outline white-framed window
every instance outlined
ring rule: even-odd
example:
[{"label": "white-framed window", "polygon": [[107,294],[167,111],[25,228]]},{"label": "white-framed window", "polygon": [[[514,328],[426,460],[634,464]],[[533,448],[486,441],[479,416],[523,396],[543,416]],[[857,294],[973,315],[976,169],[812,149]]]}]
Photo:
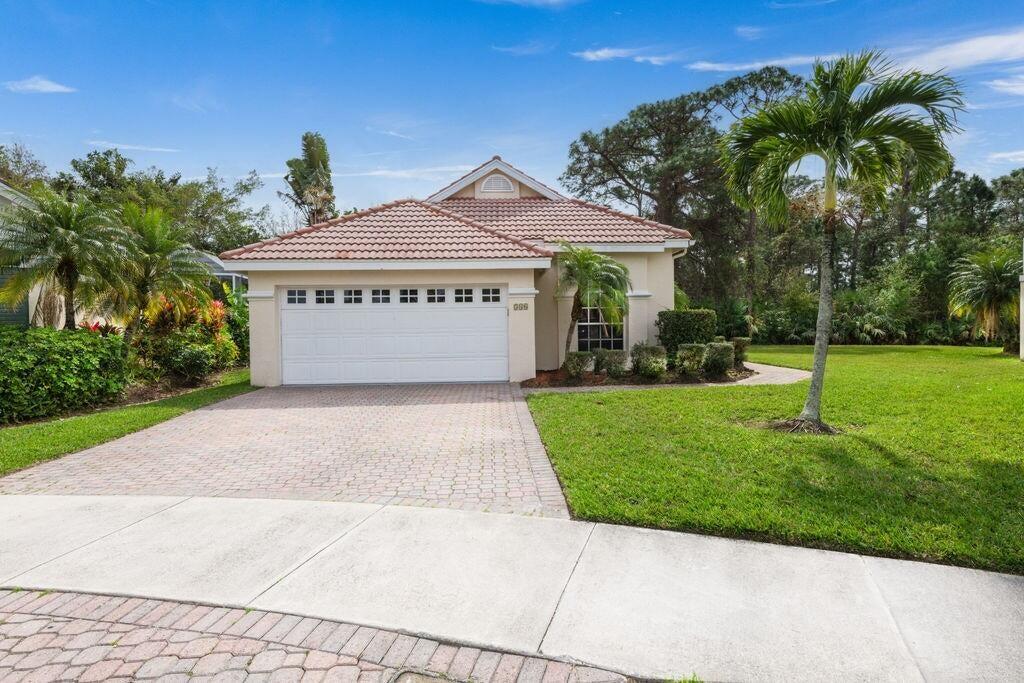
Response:
[{"label": "white-framed window", "polygon": [[418,289],[399,289],[399,303],[418,303]]},{"label": "white-framed window", "polygon": [[427,303],[444,303],[446,299],[446,290],[443,288],[427,288]]},{"label": "white-framed window", "polygon": [[481,192],[488,193],[508,193],[513,192],[513,187],[512,183],[506,176],[499,174],[493,174],[485,179],[481,186]]},{"label": "white-framed window", "polygon": [[345,289],[343,292],[343,304],[361,304],[363,299],[363,291],[360,289]]},{"label": "white-framed window", "polygon": [[624,350],[624,325],[612,325],[605,322],[600,309],[593,307],[584,307],[582,311],[580,320],[577,326],[578,351],[590,351],[600,348],[619,350]]},{"label": "white-framed window", "polygon": [[306,304],[306,289],[289,289],[286,293],[286,302],[289,304]]},{"label": "white-framed window", "polygon": [[456,288],[454,291],[454,303],[473,303],[473,288]]},{"label": "white-framed window", "polygon": [[315,304],[335,304],[335,289],[319,289],[315,291]]},{"label": "white-framed window", "polygon": [[500,290],[499,288],[483,288],[481,291],[481,301],[485,303],[496,303],[501,301]]},{"label": "white-framed window", "polygon": [[378,304],[385,304],[390,303],[390,289],[371,289],[371,303]]}]

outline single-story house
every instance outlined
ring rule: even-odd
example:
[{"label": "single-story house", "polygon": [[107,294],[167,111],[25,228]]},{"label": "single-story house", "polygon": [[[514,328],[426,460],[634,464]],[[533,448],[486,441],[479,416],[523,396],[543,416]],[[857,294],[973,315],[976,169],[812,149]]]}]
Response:
[{"label": "single-story house", "polygon": [[[18,305],[11,306],[0,304],[0,324],[11,324],[21,326],[28,326],[39,297],[41,288],[37,287],[32,291],[31,295],[23,300]],[[0,180],[0,210],[14,206],[34,207],[35,205],[29,197]],[[10,277],[12,272],[0,269],[0,286]]]},{"label": "single-story house", "polygon": [[405,199],[364,210],[220,254],[227,268],[249,275],[250,327],[252,383],[262,386],[293,384],[521,381],[561,365],[570,319],[572,292],[558,292],[558,252],[563,241],[609,255],[628,267],[632,285],[626,322],[618,329],[603,324],[598,309],[586,310],[572,343],[574,349],[625,348],[638,341],[656,341],[656,313],[674,306],[674,261],[693,243],[689,232],[562,195],[496,156],[424,200]]}]

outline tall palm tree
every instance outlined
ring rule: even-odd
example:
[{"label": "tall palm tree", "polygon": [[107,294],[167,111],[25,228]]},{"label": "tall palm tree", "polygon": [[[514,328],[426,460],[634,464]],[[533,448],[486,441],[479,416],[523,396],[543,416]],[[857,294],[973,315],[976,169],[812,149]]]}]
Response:
[{"label": "tall palm tree", "polygon": [[121,219],[130,242],[131,258],[123,271],[104,278],[95,295],[100,309],[124,320],[126,340],[130,341],[144,313],[163,301],[181,305],[190,305],[210,299],[208,285],[211,274],[210,268],[202,259],[203,254],[188,243],[185,227],[175,222],[159,208],[141,209],[138,205],[128,202],[121,210]]},{"label": "tall palm tree", "polygon": [[[950,279],[949,307],[952,314],[961,317],[967,314],[973,314],[975,319],[975,329],[980,330],[986,339],[992,340],[999,336],[1001,319],[1015,324],[1019,320],[1020,288],[1019,280],[1022,263],[1015,250],[1007,248],[994,248],[959,260]],[[1004,341],[1004,350],[1011,351],[1013,344],[1013,334]]]},{"label": "tall palm tree", "polygon": [[42,283],[63,297],[64,327],[72,330],[76,325],[75,315],[82,303],[77,296],[80,288],[88,285],[103,273],[120,272],[129,259],[122,230],[115,219],[85,198],[68,199],[47,189],[38,189],[31,194],[35,208],[21,207],[5,210],[0,216],[0,265],[17,269],[0,290],[0,302],[14,303],[23,299],[35,285]]},{"label": "tall palm tree", "polygon": [[597,253],[588,248],[577,248],[563,241],[558,261],[561,267],[558,286],[560,293],[575,287],[569,327],[565,343],[565,353],[569,354],[573,336],[585,306],[599,308],[606,323],[610,325],[621,325],[628,308],[627,293],[631,285],[627,268],[610,257]]},{"label": "tall palm tree", "polygon": [[841,218],[837,209],[838,180],[842,177],[872,189],[880,197],[887,187],[901,180],[907,151],[914,160],[913,175],[921,188],[948,173],[953,161],[943,136],[957,130],[956,116],[965,104],[959,83],[945,74],[898,70],[878,52],[869,51],[815,64],[803,96],[774,104],[736,123],[719,143],[729,189],[738,203],[757,212],[764,220],[778,225],[785,219],[789,203],[784,189],[792,167],[806,157],[819,157],[824,163],[819,309],[817,318],[812,379],[805,405],[792,427],[800,431],[832,432],[821,420],[820,407],[832,317],[832,258]]}]

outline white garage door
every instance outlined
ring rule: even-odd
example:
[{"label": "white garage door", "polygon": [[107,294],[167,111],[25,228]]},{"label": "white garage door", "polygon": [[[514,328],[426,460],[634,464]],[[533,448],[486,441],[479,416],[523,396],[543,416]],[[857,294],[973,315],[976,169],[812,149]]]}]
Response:
[{"label": "white garage door", "polygon": [[281,291],[282,372],[284,384],[387,383],[502,381],[508,380],[508,350],[506,290],[499,286],[408,286],[332,288],[294,286]]}]

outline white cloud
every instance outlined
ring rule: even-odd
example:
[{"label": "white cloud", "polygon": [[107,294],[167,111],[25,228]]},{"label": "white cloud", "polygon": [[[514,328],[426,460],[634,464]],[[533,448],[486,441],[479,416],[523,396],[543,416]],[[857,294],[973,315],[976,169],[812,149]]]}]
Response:
[{"label": "white cloud", "polygon": [[399,169],[378,169],[349,172],[334,172],[331,176],[340,177],[378,177],[394,179],[411,179],[434,180],[469,171],[476,167],[467,165],[454,165],[452,166],[441,166]]},{"label": "white cloud", "polygon": [[994,162],[1001,162],[1024,163],[1024,149],[1021,150],[992,153],[988,155],[988,160]]},{"label": "white cloud", "polygon": [[477,0],[489,4],[509,4],[527,7],[534,7],[546,9],[559,9],[571,5],[576,4],[582,0]]},{"label": "white cloud", "polygon": [[84,143],[90,146],[101,148],[115,148],[123,150],[166,153],[175,153],[180,151],[179,149],[133,144],[129,144],[119,143],[102,140],[86,140]]},{"label": "white cloud", "polygon": [[622,59],[627,59],[639,63],[646,63],[658,66],[682,60],[681,56],[674,53],[656,53],[647,48],[622,48],[605,47],[571,53],[572,55],[589,62],[608,61]]},{"label": "white cloud", "polygon": [[500,46],[492,45],[491,48],[496,51],[514,56],[528,56],[540,54],[548,52],[552,49],[552,45],[538,41],[530,41],[522,44],[507,46]]},{"label": "white cloud", "polygon": [[1002,63],[1024,59],[1024,28],[1018,28],[1010,32],[981,35],[936,46],[901,60],[906,66],[927,71],[964,69],[985,64]]},{"label": "white cloud", "polygon": [[827,5],[836,2],[836,0],[790,0],[786,1],[777,1],[769,2],[767,6],[771,9],[795,9],[813,7]]},{"label": "white cloud", "polygon": [[987,85],[997,91],[1013,95],[1019,95],[1024,96],[1024,74],[1023,74],[983,82]]},{"label": "white cloud", "polygon": [[415,138],[397,131],[389,129],[380,129],[367,126],[365,130],[369,132],[410,141],[416,140]]},{"label": "white cloud", "polygon": [[37,93],[41,94],[68,93],[76,92],[76,89],[56,82],[49,79],[44,76],[35,75],[25,79],[16,81],[8,81],[3,84],[7,90],[17,93]]},{"label": "white cloud", "polygon": [[825,60],[834,59],[838,55],[831,54],[819,56],[800,55],[746,62],[721,62],[699,61],[688,64],[688,68],[699,71],[731,72],[748,71],[759,69],[768,66],[803,66],[811,64],[818,60]]},{"label": "white cloud", "polygon": [[206,78],[201,78],[185,88],[168,94],[165,98],[173,105],[184,110],[196,113],[205,113],[212,110],[222,110],[224,106],[217,93],[217,89],[212,79]]},{"label": "white cloud", "polygon": [[744,25],[736,26],[734,30],[737,36],[746,40],[755,40],[761,37],[764,31],[763,27]]}]

